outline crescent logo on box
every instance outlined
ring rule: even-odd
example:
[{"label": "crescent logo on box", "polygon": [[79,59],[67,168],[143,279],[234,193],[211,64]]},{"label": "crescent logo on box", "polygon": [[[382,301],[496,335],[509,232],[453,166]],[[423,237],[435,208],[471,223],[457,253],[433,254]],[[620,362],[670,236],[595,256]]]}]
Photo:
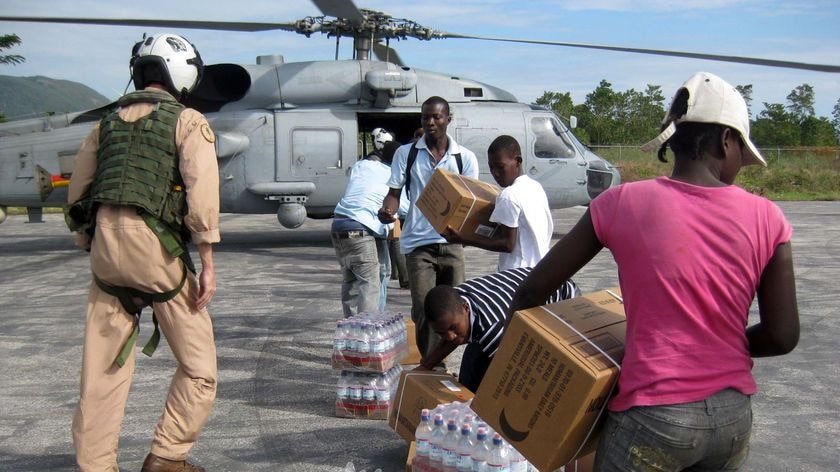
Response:
[{"label": "crescent logo on box", "polygon": [[524,431],[520,431],[514,428],[509,422],[506,417],[504,409],[502,409],[499,420],[500,424],[500,429],[509,440],[517,442],[521,442],[527,438],[531,430]]},{"label": "crescent logo on box", "polygon": [[451,202],[448,201],[447,200],[445,209],[439,214],[443,216],[444,216],[448,215],[452,207]]}]

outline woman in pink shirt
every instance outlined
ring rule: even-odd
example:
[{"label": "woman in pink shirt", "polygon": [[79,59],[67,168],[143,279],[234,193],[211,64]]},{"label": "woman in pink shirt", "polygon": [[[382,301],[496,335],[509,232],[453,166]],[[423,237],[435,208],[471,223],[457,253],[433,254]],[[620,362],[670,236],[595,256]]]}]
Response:
[{"label": "woman in pink shirt", "polygon": [[[743,165],[766,163],[749,138],[749,119],[745,101],[734,87],[710,73],[696,73],[676,92],[659,136],[642,148],[648,150],[659,149],[659,159],[665,162],[666,146],[676,155],[672,176],[620,185],[599,196],[568,235],[558,242],[519,288],[510,311],[537,305],[606,246],[615,257],[627,316],[626,348],[616,394],[608,405],[609,413],[596,455],[595,471],[659,470],[668,471],[738,470],[747,458],[752,420],[750,397],[757,389],[751,373],[752,357],[780,355],[791,351],[798,342],[799,328],[790,240],[793,231],[779,208],[768,200],[751,194],[732,184]],[[749,309],[757,293],[760,322],[747,328]]]}]

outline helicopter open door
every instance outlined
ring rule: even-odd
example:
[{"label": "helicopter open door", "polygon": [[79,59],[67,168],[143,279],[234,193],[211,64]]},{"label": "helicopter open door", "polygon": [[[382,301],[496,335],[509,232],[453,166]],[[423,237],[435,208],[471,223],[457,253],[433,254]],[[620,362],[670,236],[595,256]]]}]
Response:
[{"label": "helicopter open door", "polygon": [[525,123],[528,131],[526,148],[521,151],[528,156],[525,163],[525,172],[543,185],[550,202],[563,202],[567,206],[587,204],[590,200],[587,190],[587,171],[588,164],[581,150],[575,145],[576,140],[571,136],[571,132],[553,113],[546,111],[530,111],[525,113]]}]

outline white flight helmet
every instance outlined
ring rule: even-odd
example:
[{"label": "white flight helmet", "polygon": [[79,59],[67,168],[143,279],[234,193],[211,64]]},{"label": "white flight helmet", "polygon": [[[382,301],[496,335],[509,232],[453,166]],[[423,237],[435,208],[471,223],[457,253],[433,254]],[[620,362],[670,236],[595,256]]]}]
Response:
[{"label": "white flight helmet", "polygon": [[130,62],[134,84],[137,90],[141,90],[151,82],[162,81],[177,98],[183,99],[185,95],[193,90],[200,81],[203,70],[203,64],[198,49],[182,36],[166,33],[148,36],[134,45]]},{"label": "white flight helmet", "polygon": [[387,142],[393,141],[394,138],[392,134],[382,128],[376,128],[372,131],[373,143],[376,150],[381,151],[384,147]]}]

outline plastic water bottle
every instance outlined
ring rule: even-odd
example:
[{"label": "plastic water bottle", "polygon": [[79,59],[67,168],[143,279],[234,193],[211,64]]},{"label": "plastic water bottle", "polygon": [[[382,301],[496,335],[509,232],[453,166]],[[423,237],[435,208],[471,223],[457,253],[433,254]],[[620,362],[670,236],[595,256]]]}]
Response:
[{"label": "plastic water bottle", "polygon": [[385,333],[386,339],[386,350],[389,352],[393,352],[396,350],[398,342],[398,334],[396,330],[396,326],[393,317],[388,320],[384,326]]},{"label": "plastic water bottle", "polygon": [[334,336],[334,350],[338,353],[344,351],[347,347],[346,327],[347,323],[345,320],[339,320],[336,324],[336,328]]},{"label": "plastic water bottle", "polygon": [[456,467],[456,472],[471,472],[472,467],[471,460],[471,455],[474,448],[474,442],[472,439],[471,428],[469,424],[463,424],[460,431],[461,435],[457,448],[458,456],[458,463]]},{"label": "plastic water bottle", "polygon": [[[390,405],[391,393],[391,374],[385,373],[378,378],[375,382],[376,388],[376,401],[379,406],[387,407]],[[394,371],[393,367],[389,372]]]},{"label": "plastic water bottle", "polygon": [[361,376],[362,390],[362,399],[366,405],[374,405],[377,399],[377,388],[376,384],[377,380],[377,375],[364,374]]},{"label": "plastic water bottle", "polygon": [[469,425],[472,430],[474,419],[474,415],[471,413],[469,413],[470,409],[466,408],[464,413],[461,415],[461,419],[459,423],[463,426],[464,425]]},{"label": "plastic water bottle", "polygon": [[415,432],[416,450],[416,455],[413,464],[416,463],[419,465],[418,470],[424,470],[428,467],[430,456],[430,441],[433,428],[429,410],[424,408],[421,412],[421,419]]},{"label": "plastic water bottle", "polygon": [[362,399],[362,386],[359,379],[359,374],[351,372],[348,378],[348,394],[350,399],[352,403],[359,404]]},{"label": "plastic water bottle", "polygon": [[443,444],[443,472],[456,472],[456,469],[459,457],[457,449],[460,435],[456,421],[457,420],[451,419],[447,422],[447,431],[444,437]]},{"label": "plastic water bottle", "polygon": [[365,335],[368,339],[370,356],[371,358],[382,359],[384,352],[384,339],[381,338],[381,331],[377,329],[376,321],[373,320],[365,325]]},{"label": "plastic water bottle", "polygon": [[361,322],[357,324],[356,350],[363,365],[367,364],[370,354],[370,339],[368,335],[367,322]]},{"label": "plastic water bottle", "polygon": [[355,352],[356,348],[357,326],[357,322],[354,318],[350,318],[344,321],[346,325],[345,342],[345,348],[342,354],[346,357],[350,355]]},{"label": "plastic water bottle", "polygon": [[487,442],[487,436],[486,429],[480,426],[477,431],[476,439],[471,456],[471,472],[486,472],[487,462],[490,452]]},{"label": "plastic water bottle", "polygon": [[528,462],[521,453],[511,446],[509,444],[510,472],[528,472]]},{"label": "plastic water bottle", "polygon": [[434,417],[434,422],[433,429],[430,440],[430,458],[429,462],[431,471],[441,471],[443,466],[443,442],[446,432],[444,425],[443,416],[437,413]]},{"label": "plastic water bottle", "polygon": [[492,444],[488,458],[485,472],[509,472],[510,470],[506,452],[502,437],[497,433],[493,435]]},{"label": "plastic water bottle", "polygon": [[336,397],[339,402],[343,402],[347,401],[350,397],[349,392],[349,382],[348,384],[349,373],[345,371],[341,371],[337,384],[336,391]]},{"label": "plastic water bottle", "polygon": [[[473,430],[473,436],[472,438],[474,442],[475,442],[477,438],[478,430],[483,428],[486,434],[489,428],[490,427],[479,418],[477,418],[477,420],[472,424]],[[489,439],[488,442],[490,441]]]}]

